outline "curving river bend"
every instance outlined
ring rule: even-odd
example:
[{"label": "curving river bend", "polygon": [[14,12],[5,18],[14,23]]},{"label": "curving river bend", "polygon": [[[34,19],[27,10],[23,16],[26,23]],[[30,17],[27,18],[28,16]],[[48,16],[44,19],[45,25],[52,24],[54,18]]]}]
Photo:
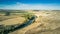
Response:
[{"label": "curving river bend", "polygon": [[17,27],[13,26],[9,27],[11,29],[5,29],[1,32],[0,33],[1,34],[7,34],[15,31],[22,28],[26,27],[34,22],[36,18],[36,16],[32,16],[31,20],[30,18],[29,21],[26,22],[22,24],[15,26]]}]

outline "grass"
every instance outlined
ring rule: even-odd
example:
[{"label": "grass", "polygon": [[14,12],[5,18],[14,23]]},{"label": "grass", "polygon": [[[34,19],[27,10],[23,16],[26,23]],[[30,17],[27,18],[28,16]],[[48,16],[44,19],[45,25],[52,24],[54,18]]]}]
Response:
[{"label": "grass", "polygon": [[[51,31],[50,30],[54,30],[52,32],[57,32],[58,30],[56,28],[59,28],[60,27],[60,11],[40,11],[40,12],[37,12],[35,11],[35,12],[31,12],[29,11],[29,12],[24,12],[24,13],[23,12],[18,13],[18,12],[15,12],[15,13],[12,12],[10,16],[0,16],[0,19],[3,18],[3,21],[2,22],[7,22],[5,23],[6,25],[7,23],[14,22],[10,24],[14,24],[14,23],[17,24],[19,22],[19,24],[22,24],[22,22],[24,22],[31,18],[31,16],[36,15],[37,17],[36,21],[32,24],[22,29],[18,30],[8,34],[40,34],[41,33],[41,34],[44,34],[45,33],[45,34],[51,33]],[[4,19],[7,19],[8,18],[8,20],[4,20]],[[12,19],[12,20],[9,20]],[[9,22],[9,21],[11,21]],[[18,21],[16,22],[16,21]],[[5,13],[4,13],[5,14]],[[55,30],[56,29],[56,30]],[[54,33],[53,34],[54,34]]]}]

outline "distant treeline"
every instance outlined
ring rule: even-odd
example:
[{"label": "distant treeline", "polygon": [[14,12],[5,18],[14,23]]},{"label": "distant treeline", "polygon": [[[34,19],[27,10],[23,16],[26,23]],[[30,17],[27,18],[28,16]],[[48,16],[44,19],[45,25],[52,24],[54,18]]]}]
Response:
[{"label": "distant treeline", "polygon": [[6,12],[17,13],[23,13],[27,11],[21,10],[0,10],[0,12],[3,12],[1,13]]}]

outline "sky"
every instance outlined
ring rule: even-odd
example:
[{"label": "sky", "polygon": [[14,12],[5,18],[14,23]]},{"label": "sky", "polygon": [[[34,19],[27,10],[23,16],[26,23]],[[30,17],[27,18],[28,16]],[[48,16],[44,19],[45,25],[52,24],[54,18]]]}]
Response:
[{"label": "sky", "polygon": [[60,0],[0,0],[0,9],[4,9],[17,10],[60,10]]}]

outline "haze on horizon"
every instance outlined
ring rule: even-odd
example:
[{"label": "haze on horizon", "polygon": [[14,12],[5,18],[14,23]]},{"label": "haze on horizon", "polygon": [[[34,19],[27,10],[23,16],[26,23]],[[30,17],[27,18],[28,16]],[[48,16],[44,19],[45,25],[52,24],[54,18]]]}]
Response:
[{"label": "haze on horizon", "polygon": [[0,0],[0,9],[6,9],[19,10],[60,10],[60,0]]}]

